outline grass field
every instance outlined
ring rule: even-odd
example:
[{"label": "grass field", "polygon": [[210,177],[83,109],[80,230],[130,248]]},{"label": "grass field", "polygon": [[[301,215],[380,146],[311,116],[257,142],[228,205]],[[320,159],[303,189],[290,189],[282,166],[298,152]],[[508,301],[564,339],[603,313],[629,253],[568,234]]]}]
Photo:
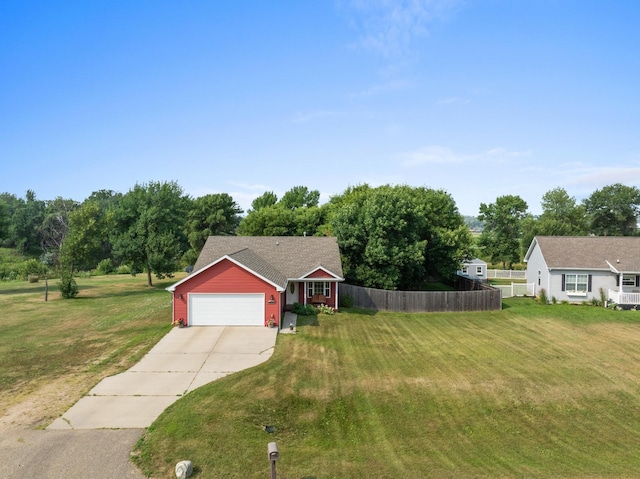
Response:
[{"label": "grass field", "polygon": [[146,278],[121,275],[77,279],[81,294],[74,300],[61,300],[56,281],[49,281],[49,301],[44,302],[45,282],[34,283],[20,282],[0,283],[0,417],[23,405],[18,413],[8,419],[16,425],[44,426],[60,415],[103,377],[125,369],[133,364],[165,334],[171,326],[170,294],[163,289],[175,280],[160,282],[153,288],[146,287]]},{"label": "grass field", "polygon": [[[138,443],[137,462],[154,477],[171,477],[173,465],[180,460],[191,459],[196,469],[194,478],[238,478],[269,477],[267,442],[277,441],[282,456],[277,468],[279,478],[551,478],[640,477],[640,313],[610,311],[596,307],[563,305],[543,306],[523,297],[506,300],[503,311],[467,314],[407,314],[355,311],[314,318],[299,326],[297,335],[280,335],[274,355],[267,363],[207,385],[176,402],[153,425]],[[265,433],[263,425],[274,425],[275,434]]]},{"label": "grass field", "polygon": [[[640,313],[635,311],[613,311],[588,306],[540,305],[528,298],[505,299],[503,311],[457,314],[400,314],[352,310],[331,316],[300,318],[297,335],[280,335],[273,357],[266,363],[207,385],[177,401],[153,425],[138,444],[136,462],[154,477],[172,477],[176,461],[190,458],[196,467],[194,478],[268,478],[267,442],[277,441],[281,453],[278,478],[601,478],[640,477]],[[80,297],[63,302],[52,282],[49,302],[44,302],[44,283],[0,283],[0,427],[14,421],[20,426],[41,427],[58,417],[103,377],[130,367],[170,328],[170,295],[163,289],[177,279],[171,279],[147,289],[144,277],[107,276],[79,279]],[[274,425],[274,434],[265,433],[263,425]]]}]

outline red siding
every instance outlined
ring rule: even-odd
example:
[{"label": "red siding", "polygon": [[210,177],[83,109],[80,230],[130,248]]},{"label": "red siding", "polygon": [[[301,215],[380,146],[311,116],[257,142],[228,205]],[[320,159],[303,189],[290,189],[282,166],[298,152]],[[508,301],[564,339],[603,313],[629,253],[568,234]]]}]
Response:
[{"label": "red siding", "polygon": [[[312,297],[307,295],[308,283],[301,282],[299,285],[299,300],[300,304],[305,304],[310,303]],[[337,282],[333,281],[330,285],[330,297],[327,298],[327,305],[337,309],[336,298]]]},{"label": "red siding", "polygon": [[[262,280],[229,260],[225,259],[177,286],[173,294],[173,319],[175,323],[183,318],[187,322],[188,314],[187,293],[265,293],[265,313],[264,324],[267,325],[269,319],[273,314],[276,324],[280,325],[281,296],[272,285]],[[276,303],[270,303],[271,294],[274,298]]]},{"label": "red siding", "polygon": [[329,278],[333,279],[333,276],[332,276],[323,270],[322,269],[319,269],[305,277],[308,278]]}]

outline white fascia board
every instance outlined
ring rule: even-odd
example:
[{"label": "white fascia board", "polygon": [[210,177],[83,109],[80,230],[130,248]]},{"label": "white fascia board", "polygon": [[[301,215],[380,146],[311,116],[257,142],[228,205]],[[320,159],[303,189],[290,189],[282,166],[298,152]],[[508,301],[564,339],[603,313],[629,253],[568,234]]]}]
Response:
[{"label": "white fascia board", "polygon": [[327,281],[328,278],[308,278],[308,276],[320,270],[321,270],[328,274],[338,281],[344,281],[344,278],[341,277],[328,270],[321,266],[315,268],[299,278],[290,278],[299,281]]}]

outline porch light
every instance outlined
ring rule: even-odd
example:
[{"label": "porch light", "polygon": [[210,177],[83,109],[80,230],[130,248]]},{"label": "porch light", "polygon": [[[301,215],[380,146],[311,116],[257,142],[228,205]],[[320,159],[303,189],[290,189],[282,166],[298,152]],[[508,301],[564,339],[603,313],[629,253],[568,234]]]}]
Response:
[{"label": "porch light", "polygon": [[271,297],[270,298],[268,302],[270,304],[275,304],[275,302],[276,302],[273,294],[269,296]]}]

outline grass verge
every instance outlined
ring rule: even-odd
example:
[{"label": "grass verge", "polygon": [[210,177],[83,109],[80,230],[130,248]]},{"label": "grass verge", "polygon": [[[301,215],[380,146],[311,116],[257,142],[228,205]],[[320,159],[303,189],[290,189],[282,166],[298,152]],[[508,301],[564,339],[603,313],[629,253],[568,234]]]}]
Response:
[{"label": "grass verge", "polygon": [[[101,276],[77,279],[80,290],[78,298],[70,300],[61,300],[56,281],[49,281],[49,301],[44,302],[45,282],[32,283],[22,282],[0,283],[0,418],[19,403],[32,399],[26,413],[28,426],[44,426],[60,415],[103,377],[122,371],[132,365],[171,328],[170,294],[163,289],[175,280],[159,282],[152,288],[146,287],[146,278],[125,276]],[[46,387],[54,383],[56,388]]]},{"label": "grass verge", "polygon": [[[461,314],[402,314],[352,310],[332,316],[300,318],[297,335],[280,335],[273,358],[258,367],[226,377],[190,393],[172,405],[149,429],[138,443],[136,461],[152,477],[169,477],[176,462],[189,458],[195,465],[194,477],[269,477],[266,443],[276,440],[280,448],[279,477],[288,478],[508,478],[639,477],[640,469],[640,314],[583,306],[541,306],[526,298],[511,298],[502,311]],[[265,424],[275,426],[274,434],[264,432]]]}]

